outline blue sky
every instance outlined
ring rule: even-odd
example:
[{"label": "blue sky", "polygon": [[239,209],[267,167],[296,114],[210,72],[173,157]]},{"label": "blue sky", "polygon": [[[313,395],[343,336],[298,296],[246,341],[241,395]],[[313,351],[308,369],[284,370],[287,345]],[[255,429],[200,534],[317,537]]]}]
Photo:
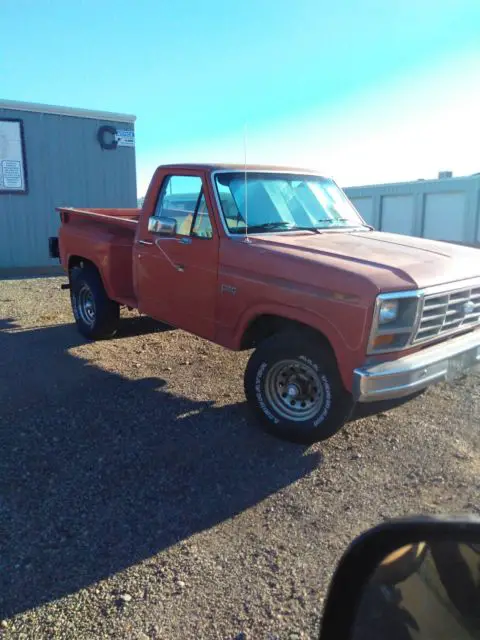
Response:
[{"label": "blue sky", "polygon": [[380,181],[434,176],[439,169],[452,168],[457,174],[480,171],[480,0],[343,0],[336,4],[319,0],[250,0],[234,3],[215,0],[140,1],[128,4],[101,1],[18,0],[1,4],[2,35],[0,41],[0,98],[133,113],[139,117],[136,126],[139,193],[143,193],[153,166],[166,161],[243,160],[243,126],[248,121],[248,160],[306,165],[325,169],[345,185]]}]

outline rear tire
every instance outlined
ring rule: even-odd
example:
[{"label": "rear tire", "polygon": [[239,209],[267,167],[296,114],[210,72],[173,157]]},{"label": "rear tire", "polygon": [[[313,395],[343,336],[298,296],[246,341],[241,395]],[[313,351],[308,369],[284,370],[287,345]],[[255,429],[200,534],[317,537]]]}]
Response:
[{"label": "rear tire", "polygon": [[308,332],[290,331],[277,334],[261,343],[248,362],[244,380],[246,397],[252,409],[265,429],[278,437],[294,442],[309,444],[330,438],[342,428],[352,412],[354,405],[353,397],[343,386],[334,355],[329,347],[317,336]]},{"label": "rear tire", "polygon": [[118,330],[119,318],[119,304],[108,298],[99,273],[93,265],[75,266],[70,272],[70,289],[72,309],[79,332],[88,339],[103,339],[113,337]]}]

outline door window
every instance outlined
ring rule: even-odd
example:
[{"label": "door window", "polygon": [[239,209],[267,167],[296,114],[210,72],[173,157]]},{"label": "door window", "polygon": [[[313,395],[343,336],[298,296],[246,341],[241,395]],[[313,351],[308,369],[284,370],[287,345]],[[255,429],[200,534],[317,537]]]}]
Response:
[{"label": "door window", "polygon": [[167,177],[164,181],[154,215],[158,217],[166,217],[175,219],[177,224],[177,234],[187,236],[192,235],[196,237],[211,238],[213,234],[208,211],[203,191],[202,179],[198,176],[178,176],[174,175]]},{"label": "door window", "polygon": [[203,238],[212,238],[213,232],[208,211],[204,194],[202,193],[196,213],[195,219],[192,228],[192,236]]}]

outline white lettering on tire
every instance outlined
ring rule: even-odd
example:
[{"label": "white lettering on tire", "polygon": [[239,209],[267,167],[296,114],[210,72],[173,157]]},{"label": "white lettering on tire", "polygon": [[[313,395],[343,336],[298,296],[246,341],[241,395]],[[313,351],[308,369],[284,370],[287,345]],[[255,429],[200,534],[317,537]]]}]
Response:
[{"label": "white lettering on tire", "polygon": [[[324,395],[325,399],[322,411],[318,416],[313,423],[314,427],[318,427],[326,418],[330,410],[332,402],[332,396],[331,387],[327,377],[323,374],[320,379],[322,383],[323,387]],[[300,355],[299,359],[307,363],[318,372],[319,370],[319,366],[309,358],[304,355]]]},{"label": "white lettering on tire", "polygon": [[264,373],[268,366],[268,363],[264,362],[260,365],[257,371],[255,382],[255,391],[258,403],[260,407],[264,413],[274,424],[278,424],[280,422],[267,407],[262,395],[261,391],[262,391],[261,381]]},{"label": "white lettering on tire", "polygon": [[321,375],[321,381],[323,386],[325,399],[324,405],[321,413],[314,422],[314,427],[317,427],[324,421],[328,414],[331,407],[332,402],[332,398],[331,387],[327,378],[325,375]]},{"label": "white lettering on tire", "polygon": [[301,360],[307,363],[308,364],[318,372],[319,368],[317,364],[307,357],[308,356],[301,355],[300,357],[299,355],[299,360]]}]

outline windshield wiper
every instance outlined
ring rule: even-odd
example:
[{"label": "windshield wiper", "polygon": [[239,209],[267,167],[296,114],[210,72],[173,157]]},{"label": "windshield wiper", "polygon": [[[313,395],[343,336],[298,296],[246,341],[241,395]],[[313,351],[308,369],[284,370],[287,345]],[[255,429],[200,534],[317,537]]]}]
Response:
[{"label": "windshield wiper", "polygon": [[[323,219],[318,219],[317,222],[322,223],[328,223],[333,224],[337,222],[350,222],[350,220],[344,218],[340,218],[334,219],[327,218]],[[369,225],[362,223],[358,225],[350,225],[346,226],[342,225],[339,225],[339,228],[365,228],[369,230],[374,230],[374,228]]]},{"label": "windshield wiper", "polygon": [[254,231],[269,230],[282,229],[286,227],[290,227],[291,223],[284,221],[273,221],[271,222],[266,222],[261,224],[251,225],[248,226],[248,231]]},{"label": "windshield wiper", "polygon": [[297,226],[293,226],[288,228],[288,230],[299,231],[312,231],[310,232],[321,234],[321,230],[317,227]]},{"label": "windshield wiper", "polygon": [[282,230],[291,231],[295,231],[299,230],[304,231],[310,231],[314,233],[322,233],[317,227],[297,226],[289,222],[285,221],[279,221],[275,222],[268,222],[256,225],[248,225],[248,232],[269,231]]}]

